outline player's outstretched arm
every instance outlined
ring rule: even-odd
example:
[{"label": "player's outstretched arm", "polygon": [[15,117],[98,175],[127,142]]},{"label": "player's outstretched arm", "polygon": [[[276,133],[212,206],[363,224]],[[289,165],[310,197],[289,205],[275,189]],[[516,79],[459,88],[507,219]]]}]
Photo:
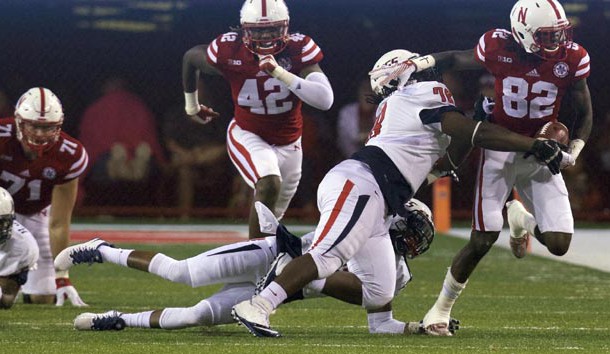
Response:
[{"label": "player's outstretched arm", "polygon": [[185,110],[191,119],[201,124],[206,124],[220,115],[212,109],[199,103],[198,92],[197,90],[199,75],[202,72],[206,74],[217,75],[221,74],[207,62],[207,54],[206,56],[207,45],[198,45],[188,50],[183,56],[182,73],[182,78],[185,101]]},{"label": "player's outstretched arm", "polygon": [[546,164],[554,175],[559,173],[560,165],[562,158],[561,150],[562,145],[552,140],[546,140],[536,139],[515,133],[498,125],[486,122],[476,122],[463,116],[460,112],[451,111],[443,114],[441,125],[443,132],[457,139],[469,139],[472,145],[492,150],[501,151],[507,151],[526,152],[526,156],[530,155],[534,155],[537,160]]}]

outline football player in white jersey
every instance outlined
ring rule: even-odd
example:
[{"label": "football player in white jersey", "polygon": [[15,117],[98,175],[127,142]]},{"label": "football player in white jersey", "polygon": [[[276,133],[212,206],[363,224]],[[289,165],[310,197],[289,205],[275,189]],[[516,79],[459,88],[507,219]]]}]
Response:
[{"label": "football player in white jersey", "polygon": [[[288,297],[313,280],[327,277],[364,249],[367,242],[380,254],[390,255],[393,251],[386,222],[389,215],[405,213],[404,205],[425,180],[436,161],[444,155],[452,138],[456,139],[457,146],[466,145],[481,146],[489,149],[526,152],[547,164],[552,171],[558,171],[562,156],[559,144],[548,140],[537,140],[517,134],[487,122],[476,122],[465,117],[454,105],[451,93],[443,83],[436,81],[426,81],[428,74],[424,72],[410,78],[401,62],[419,55],[405,50],[395,50],[385,54],[377,61],[371,74],[371,84],[374,92],[382,99],[377,110],[377,118],[365,147],[348,159],[335,166],[325,177],[318,188],[318,206],[321,216],[314,235],[313,244],[303,256],[294,259],[285,267],[282,273],[259,294],[236,305],[233,309],[234,318],[256,336],[279,336],[278,332],[270,328],[269,315]],[[363,304],[368,311],[382,309],[393,298],[395,282],[390,276],[393,265],[386,257],[368,258],[375,275],[387,277],[376,289],[377,295],[370,303],[364,295]],[[458,163],[463,158],[451,155],[448,160]]]},{"label": "football player in white jersey", "polygon": [[20,288],[27,280],[28,271],[36,266],[39,254],[38,250],[38,246],[33,236],[28,230],[15,220],[15,212],[13,200],[11,196],[5,189],[0,187],[0,309],[8,309],[14,304],[18,292]]},{"label": "football player in white jersey", "polygon": [[[123,313],[113,310],[101,314],[83,313],[76,318],[74,324],[77,330],[120,330],[127,327],[175,329],[201,325],[214,325],[232,323],[231,310],[233,305],[252,296],[255,291],[255,286],[260,287],[281,272],[283,266],[293,257],[297,257],[309,247],[313,238],[313,231],[299,239],[288,232],[284,226],[279,224],[272,212],[261,203],[257,201],[256,208],[261,225],[261,231],[275,236],[223,246],[179,262],[160,253],[114,248],[99,239],[72,246],[58,255],[54,263],[60,269],[66,269],[74,264],[100,262],[113,263],[152,273],[171,281],[196,287],[219,283],[226,284],[219,292],[191,307],[183,308],[174,308],[136,313]],[[390,231],[396,252],[391,258],[395,263],[396,292],[402,289],[412,277],[404,257],[411,259],[423,253],[429,248],[434,236],[434,226],[429,208],[418,200],[413,199],[407,205],[408,213],[406,218],[398,216],[392,220]],[[308,285],[303,292],[289,300],[293,300],[328,295],[361,306],[363,293],[375,291],[366,289],[376,286],[366,265],[351,261],[346,264],[350,272],[340,271],[326,279],[316,280]],[[418,322],[405,323],[394,319],[389,308],[385,313],[376,312],[368,315],[370,333],[399,334],[424,334],[423,329]],[[455,320],[452,324],[453,331],[458,328]]]}]

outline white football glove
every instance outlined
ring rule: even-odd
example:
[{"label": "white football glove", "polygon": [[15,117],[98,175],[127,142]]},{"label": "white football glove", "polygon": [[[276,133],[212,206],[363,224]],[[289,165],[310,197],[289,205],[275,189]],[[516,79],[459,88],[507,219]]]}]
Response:
[{"label": "white football glove", "polygon": [[56,278],[56,284],[57,288],[56,293],[56,306],[63,306],[66,299],[67,299],[71,302],[73,306],[80,307],[90,306],[84,302],[80,297],[77,291],[70,281],[66,276],[61,278]]}]

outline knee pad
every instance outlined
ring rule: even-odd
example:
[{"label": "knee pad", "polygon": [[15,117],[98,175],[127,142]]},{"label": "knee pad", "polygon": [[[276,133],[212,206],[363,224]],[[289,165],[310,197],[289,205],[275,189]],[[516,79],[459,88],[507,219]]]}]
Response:
[{"label": "knee pad", "polygon": [[153,257],[149,266],[149,272],[157,275],[172,282],[185,284],[192,287],[192,281],[189,270],[188,265],[186,261],[178,261],[162,254],[158,254]]},{"label": "knee pad", "polygon": [[382,307],[391,302],[394,296],[394,288],[389,288],[385,289],[381,288],[380,284],[370,284],[372,285],[363,284],[362,291],[363,301],[362,305],[365,309],[369,310],[373,310],[378,309]]}]

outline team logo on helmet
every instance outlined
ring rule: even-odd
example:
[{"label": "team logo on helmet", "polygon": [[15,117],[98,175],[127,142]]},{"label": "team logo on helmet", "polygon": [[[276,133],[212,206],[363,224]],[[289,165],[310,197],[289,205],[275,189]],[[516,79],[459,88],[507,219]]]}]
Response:
[{"label": "team logo on helmet", "polygon": [[282,57],[281,58],[277,58],[278,65],[285,69],[286,71],[290,71],[292,68],[292,64],[290,58]]},{"label": "team logo on helmet", "polygon": [[560,78],[564,78],[568,75],[569,71],[569,66],[564,62],[557,62],[553,67],[553,72],[556,77]]},{"label": "team logo on helmet", "polygon": [[52,180],[56,178],[57,174],[56,170],[54,168],[50,167],[45,167],[42,172],[42,175],[47,179]]}]

